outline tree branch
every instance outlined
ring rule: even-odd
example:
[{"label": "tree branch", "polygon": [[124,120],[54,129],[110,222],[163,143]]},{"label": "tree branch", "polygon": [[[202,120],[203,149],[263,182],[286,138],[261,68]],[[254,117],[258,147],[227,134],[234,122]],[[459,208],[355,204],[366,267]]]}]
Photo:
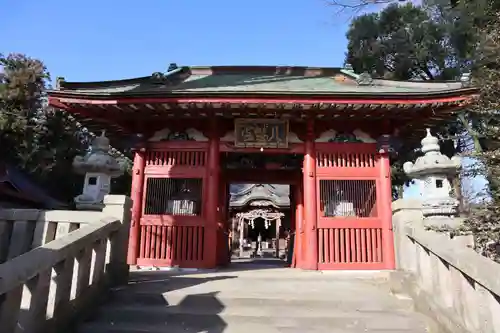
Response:
[{"label": "tree branch", "polygon": [[346,9],[357,12],[361,11],[364,8],[373,5],[386,4],[391,3],[397,1],[403,2],[407,0],[325,0],[327,5],[332,6],[339,7],[341,11]]}]

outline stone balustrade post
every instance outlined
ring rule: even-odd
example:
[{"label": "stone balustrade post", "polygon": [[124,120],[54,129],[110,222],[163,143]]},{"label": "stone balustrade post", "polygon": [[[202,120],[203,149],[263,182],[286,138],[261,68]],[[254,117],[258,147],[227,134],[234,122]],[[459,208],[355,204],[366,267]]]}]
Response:
[{"label": "stone balustrade post", "polygon": [[399,199],[392,203],[392,210],[393,216],[392,220],[395,239],[396,269],[412,272],[414,272],[417,264],[416,259],[416,253],[414,253],[415,247],[411,244],[411,240],[405,235],[405,227],[409,225],[423,225],[423,220],[422,205],[420,200]]},{"label": "stone balustrade post", "polygon": [[132,201],[129,197],[122,195],[106,195],[103,202],[104,206],[102,212],[106,215],[117,219],[122,222],[122,226],[117,234],[112,238],[111,243],[110,255],[108,267],[112,285],[126,284],[129,276],[129,266],[127,263],[128,244],[130,228],[131,216]]}]

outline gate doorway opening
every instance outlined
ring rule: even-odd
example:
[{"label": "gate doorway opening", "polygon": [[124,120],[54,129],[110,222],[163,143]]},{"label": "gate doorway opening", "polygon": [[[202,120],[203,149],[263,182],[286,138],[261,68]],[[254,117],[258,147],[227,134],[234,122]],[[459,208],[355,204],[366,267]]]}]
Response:
[{"label": "gate doorway opening", "polygon": [[221,156],[222,174],[227,190],[225,215],[228,229],[228,262],[233,263],[245,262],[276,265],[282,267],[292,264],[294,245],[293,237],[296,221],[296,203],[294,190],[302,181],[302,170],[303,156],[299,154],[284,154],[256,153],[250,154],[226,153]]},{"label": "gate doorway opening", "polygon": [[229,185],[229,204],[227,213],[229,230],[228,234],[229,254],[229,263],[239,263],[244,262],[278,266],[281,267],[290,265],[292,261],[294,244],[292,234],[295,229],[295,214],[293,213],[295,205],[294,198],[290,193],[291,186],[287,184],[267,184],[263,183],[251,184],[234,183]]}]

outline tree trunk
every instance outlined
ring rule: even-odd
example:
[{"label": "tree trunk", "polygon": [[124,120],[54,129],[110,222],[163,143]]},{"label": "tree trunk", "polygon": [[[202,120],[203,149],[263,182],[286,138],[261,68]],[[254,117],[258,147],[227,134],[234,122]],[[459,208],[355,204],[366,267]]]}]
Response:
[{"label": "tree trunk", "polygon": [[456,199],[458,202],[458,210],[459,214],[461,214],[465,212],[464,199],[462,192],[461,176],[457,176],[452,180],[452,184],[454,195]]}]

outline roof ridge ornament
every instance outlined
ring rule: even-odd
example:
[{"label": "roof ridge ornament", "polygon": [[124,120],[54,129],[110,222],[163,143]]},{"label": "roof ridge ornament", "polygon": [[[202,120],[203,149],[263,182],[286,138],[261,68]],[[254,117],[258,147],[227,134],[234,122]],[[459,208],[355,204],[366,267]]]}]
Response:
[{"label": "roof ridge ornament", "polygon": [[62,86],[65,82],[65,78],[63,77],[57,77],[56,80],[56,90],[62,90],[63,88]]},{"label": "roof ridge ornament", "polygon": [[354,73],[354,71],[353,67],[350,63],[346,63],[343,69],[346,71]]},{"label": "roof ridge ornament", "polygon": [[358,75],[358,77],[356,80],[357,84],[362,86],[371,85],[372,85],[374,81],[370,74],[367,72],[363,72],[362,74]]},{"label": "roof ridge ornament", "polygon": [[355,72],[352,65],[350,63],[346,63],[344,66],[344,68],[340,69],[340,72],[350,77],[355,79],[356,81],[359,77],[359,75],[355,73]]},{"label": "roof ridge ornament", "polygon": [[165,74],[161,72],[155,72],[151,74],[151,78],[154,80],[156,80],[161,81],[165,79]]},{"label": "roof ridge ornament", "polygon": [[168,68],[167,71],[168,72],[170,72],[179,68],[177,64],[175,63],[170,63]]},{"label": "roof ridge ornament", "polygon": [[151,79],[155,81],[159,81],[159,83],[163,83],[166,79],[167,80],[170,75],[174,73],[178,70],[181,70],[181,67],[178,66],[177,63],[170,63],[168,67],[166,72],[153,72],[151,75]]}]

